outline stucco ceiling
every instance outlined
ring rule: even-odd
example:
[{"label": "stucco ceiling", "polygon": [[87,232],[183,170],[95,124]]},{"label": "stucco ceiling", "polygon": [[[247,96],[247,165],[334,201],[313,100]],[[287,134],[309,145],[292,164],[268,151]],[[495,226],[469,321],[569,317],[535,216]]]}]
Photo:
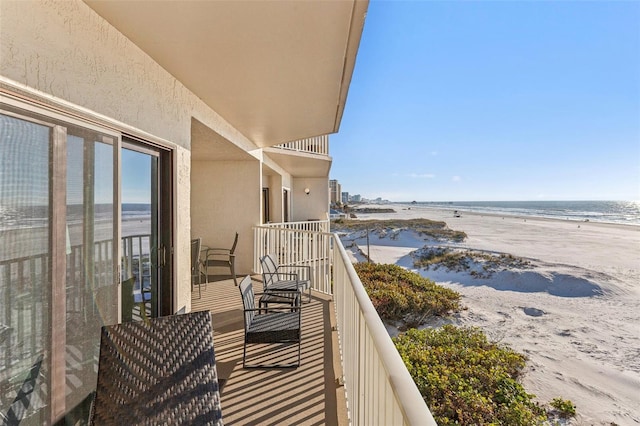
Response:
[{"label": "stucco ceiling", "polygon": [[84,0],[88,5],[120,31],[259,147],[264,147],[308,137],[337,132],[340,124],[367,9],[367,1],[342,0],[252,1],[226,1],[214,0],[180,1]]}]

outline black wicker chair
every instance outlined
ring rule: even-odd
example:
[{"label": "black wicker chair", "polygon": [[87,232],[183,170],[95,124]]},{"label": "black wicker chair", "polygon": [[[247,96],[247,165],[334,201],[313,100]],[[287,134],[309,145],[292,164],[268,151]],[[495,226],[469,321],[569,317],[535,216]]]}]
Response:
[{"label": "black wicker chair", "polygon": [[[246,276],[241,282],[239,286],[244,308],[244,331],[243,368],[284,368],[300,366],[301,348],[301,309],[300,305],[279,309],[270,307],[267,311],[255,307],[255,297],[250,276]],[[247,365],[246,361],[247,347],[248,343],[255,344],[284,343],[298,344],[297,357],[297,362],[286,364],[273,364]]]},{"label": "black wicker chair", "polygon": [[223,425],[213,340],[211,316],[210,312],[196,312],[187,314],[156,318],[146,322],[132,322],[102,327],[98,375],[95,401],[91,417],[91,425],[172,424]]},{"label": "black wicker chair", "polygon": [[[282,290],[288,291],[295,290],[303,291],[308,289],[308,301],[311,302],[311,292],[310,267],[302,265],[279,265],[274,255],[268,254],[260,258],[263,281],[263,291],[266,293],[278,293]],[[286,293],[280,295],[286,297]],[[301,271],[305,271],[303,275]],[[304,274],[307,278],[303,278]]]}]

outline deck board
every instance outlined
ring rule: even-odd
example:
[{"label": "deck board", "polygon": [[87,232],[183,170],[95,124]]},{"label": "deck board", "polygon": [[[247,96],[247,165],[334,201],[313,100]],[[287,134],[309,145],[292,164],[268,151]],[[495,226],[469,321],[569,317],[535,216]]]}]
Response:
[{"label": "deck board", "polygon": [[[343,388],[336,385],[336,378],[340,374],[339,353],[336,341],[336,331],[332,332],[333,316],[333,306],[329,296],[314,293],[310,303],[303,303],[302,320],[302,351],[301,366],[294,369],[242,369],[243,336],[242,303],[239,290],[230,279],[201,285],[202,297],[195,288],[192,301],[192,311],[210,310],[213,314],[214,342],[219,377],[225,380],[221,400],[225,425],[340,425],[347,424],[346,407]],[[253,360],[267,360],[273,357],[296,353],[297,347],[284,348],[280,345],[250,345],[248,351]],[[262,284],[254,279],[254,290],[259,293]]]}]

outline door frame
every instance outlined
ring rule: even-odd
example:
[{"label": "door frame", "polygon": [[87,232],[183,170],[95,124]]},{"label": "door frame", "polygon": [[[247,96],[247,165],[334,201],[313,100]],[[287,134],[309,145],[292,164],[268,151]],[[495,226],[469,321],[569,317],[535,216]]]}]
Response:
[{"label": "door frame", "polygon": [[173,234],[174,215],[173,210],[173,150],[153,144],[131,135],[123,134],[121,149],[128,149],[133,151],[150,155],[157,158],[157,164],[152,163],[152,174],[158,178],[151,181],[152,197],[152,203],[157,202],[158,210],[157,215],[152,214],[152,227],[157,230],[158,246],[155,256],[157,267],[158,284],[159,288],[156,307],[152,306],[151,312],[158,316],[172,315],[175,311],[175,301],[173,284],[173,249],[174,245]]}]

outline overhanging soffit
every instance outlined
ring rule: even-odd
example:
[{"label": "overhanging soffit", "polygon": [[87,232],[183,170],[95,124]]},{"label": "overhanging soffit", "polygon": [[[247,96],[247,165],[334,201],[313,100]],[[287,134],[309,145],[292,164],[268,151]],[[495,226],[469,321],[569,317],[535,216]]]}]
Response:
[{"label": "overhanging soffit", "polygon": [[259,147],[264,147],[309,137],[337,132],[341,120],[365,18],[368,2],[349,0],[325,1],[306,0],[292,1],[226,1],[214,0],[180,1],[86,0],[87,4]]},{"label": "overhanging soffit", "polygon": [[264,152],[273,160],[294,177],[328,177],[332,162],[331,156],[325,156],[310,154],[293,152],[276,148],[267,148]]}]

